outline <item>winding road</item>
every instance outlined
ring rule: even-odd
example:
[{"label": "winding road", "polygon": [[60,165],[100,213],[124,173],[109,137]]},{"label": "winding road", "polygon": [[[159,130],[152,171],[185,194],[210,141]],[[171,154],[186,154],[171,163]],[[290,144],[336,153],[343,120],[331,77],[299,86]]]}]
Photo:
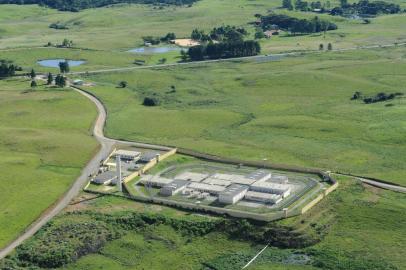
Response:
[{"label": "winding road", "polygon": [[[93,157],[82,171],[80,175],[65,194],[43,214],[24,231],[21,235],[0,251],[0,259],[2,259],[12,252],[14,249],[36,233],[44,225],[64,209],[70,202],[82,189],[87,182],[89,176],[98,170],[101,161],[107,157],[116,144],[127,145],[131,145],[137,147],[159,150],[171,150],[172,148],[159,145],[148,144],[126,141],[116,140],[105,137],[104,132],[104,128],[107,117],[107,112],[104,106],[100,100],[94,96],[79,88],[72,86],[73,89],[90,100],[96,105],[98,112],[98,116],[95,122],[93,130],[93,135],[100,144],[100,148],[97,154]],[[101,73],[123,71],[138,69],[153,68],[168,67],[178,65],[187,65],[216,62],[225,61],[233,61],[245,59],[252,59],[276,56],[298,55],[304,52],[294,52],[281,54],[265,56],[265,55],[232,59],[211,60],[192,63],[179,63],[153,66],[133,67],[81,72],[69,73],[73,75],[78,75],[86,73]],[[353,177],[367,184],[386,189],[398,192],[402,192],[406,193],[406,187],[399,186],[372,180],[360,177]],[[333,51],[345,51],[359,49],[367,49],[385,47],[404,46],[406,43],[398,43],[400,44],[376,45],[345,49],[338,49]],[[313,53],[317,53],[315,50]]]}]

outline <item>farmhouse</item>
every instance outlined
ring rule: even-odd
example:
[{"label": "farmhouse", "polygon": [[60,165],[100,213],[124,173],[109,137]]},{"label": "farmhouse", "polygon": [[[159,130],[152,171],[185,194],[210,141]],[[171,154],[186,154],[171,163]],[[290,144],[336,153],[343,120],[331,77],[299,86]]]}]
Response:
[{"label": "farmhouse", "polygon": [[270,38],[275,35],[279,35],[280,31],[281,30],[268,30],[264,32],[264,35],[268,38]]}]

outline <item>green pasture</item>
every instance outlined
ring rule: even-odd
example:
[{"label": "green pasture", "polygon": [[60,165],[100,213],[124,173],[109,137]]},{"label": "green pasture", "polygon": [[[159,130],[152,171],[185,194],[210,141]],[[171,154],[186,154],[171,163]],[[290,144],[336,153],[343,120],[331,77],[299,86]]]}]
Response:
[{"label": "green pasture", "polygon": [[[189,7],[167,7],[160,9],[145,5],[118,5],[102,8],[85,10],[75,13],[58,11],[35,5],[20,6],[14,5],[2,5],[0,12],[0,48],[6,48],[42,46],[50,42],[55,43],[61,43],[64,38],[73,40],[76,47],[98,49],[113,51],[125,51],[131,48],[142,46],[142,36],[162,36],[169,32],[175,32],[178,37],[189,37],[191,32],[195,28],[201,28],[207,31],[214,27],[227,24],[247,27],[252,38],[256,30],[251,22],[255,21],[254,13],[265,14],[272,9],[279,13],[286,13],[294,16],[312,18],[316,15],[334,22],[338,25],[339,29],[323,35],[289,36],[283,33],[278,37],[262,41],[263,52],[267,53],[283,51],[317,49],[320,43],[333,43],[336,48],[350,47],[358,45],[392,43],[406,40],[406,35],[403,28],[406,18],[405,14],[381,16],[371,20],[371,24],[365,24],[360,20],[353,20],[308,12],[307,13],[275,9],[281,5],[281,1],[277,0],[268,1],[264,0],[247,1],[243,0],[202,0]],[[59,22],[70,28],[66,30],[57,30],[49,28],[50,24]],[[173,54],[164,55],[162,56],[174,61]],[[397,1],[406,8],[405,0]],[[339,1],[331,1],[334,6]]]},{"label": "green pasture", "polygon": [[91,137],[91,127],[96,115],[96,111],[92,103],[72,91],[47,88],[40,85],[35,91],[29,91],[29,81],[20,79],[0,80],[0,168],[1,172],[0,181],[2,187],[0,191],[0,249],[16,237],[67,190],[79,174],[81,170],[94,153],[96,148],[96,142]]},{"label": "green pasture", "polygon": [[[258,62],[252,61],[203,64],[192,66],[95,75],[84,79],[96,82],[97,86],[87,88],[103,100],[109,112],[105,133],[110,137],[189,148],[222,156],[256,160],[266,159],[271,162],[315,167],[376,177],[401,184],[405,184],[405,120],[405,98],[367,105],[360,101],[350,101],[354,92],[360,91],[366,95],[374,95],[380,92],[405,92],[406,71],[405,48],[371,50],[290,57],[274,62]],[[156,97],[162,101],[159,107],[146,107],[141,104],[144,97]],[[120,80],[128,81],[129,85],[127,89],[119,89],[115,87]],[[172,91],[170,86],[175,86],[176,92]]]},{"label": "green pasture", "polygon": [[[348,178],[339,177],[340,187],[305,215],[277,222],[278,224],[291,227],[293,231],[309,234],[322,240],[317,244],[306,248],[289,250],[270,247],[247,269],[251,270],[278,269],[324,269],[347,270],[370,269],[380,270],[393,269],[404,269],[405,244],[403,240],[405,219],[402,214],[405,210],[405,197],[401,194],[369,187]],[[227,237],[219,231],[202,236],[185,236],[169,227],[160,225],[139,231],[129,231],[121,238],[107,243],[100,252],[83,257],[64,269],[120,269],[127,270],[150,269],[202,269],[202,265],[215,265],[221,269],[239,269],[255,255],[263,246],[240,241]],[[161,207],[144,209],[141,204],[129,202],[123,199],[103,197],[89,202],[83,210],[99,211],[116,215],[121,211],[153,211],[173,217],[175,212],[162,211]],[[311,260],[305,265],[290,259],[293,254],[307,254]],[[176,216],[180,218],[197,218],[194,216],[185,216],[179,212]],[[56,221],[53,226],[64,221],[65,217]],[[209,217],[199,216],[200,220]]]}]

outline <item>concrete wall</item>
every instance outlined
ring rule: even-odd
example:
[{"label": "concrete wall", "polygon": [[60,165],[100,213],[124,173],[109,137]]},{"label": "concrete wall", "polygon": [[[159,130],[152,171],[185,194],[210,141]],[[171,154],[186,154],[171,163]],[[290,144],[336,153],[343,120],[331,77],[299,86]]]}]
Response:
[{"label": "concrete wall", "polygon": [[[135,172],[128,176],[122,181],[125,183],[127,183],[136,177],[146,173],[149,170],[155,166],[158,162],[156,158],[154,158],[149,162],[144,165],[140,170]],[[171,149],[171,150],[161,155],[160,156],[159,160],[161,161],[175,154],[177,150],[178,149]]]},{"label": "concrete wall", "polygon": [[331,186],[324,191],[323,193],[318,196],[313,200],[307,204],[307,205],[302,208],[301,213],[302,214],[306,213],[308,211],[324,198],[330,193],[335,190],[338,186],[338,182],[337,182]]}]

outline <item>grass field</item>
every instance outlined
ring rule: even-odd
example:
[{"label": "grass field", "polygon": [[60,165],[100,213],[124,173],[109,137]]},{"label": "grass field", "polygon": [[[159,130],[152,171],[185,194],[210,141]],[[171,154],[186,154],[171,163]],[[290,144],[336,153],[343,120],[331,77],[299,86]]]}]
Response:
[{"label": "grass field", "polygon": [[[278,269],[307,269],[311,270],[322,269],[347,270],[373,269],[377,270],[402,269],[406,267],[404,258],[406,245],[402,238],[405,233],[405,221],[404,213],[406,204],[405,197],[401,194],[365,186],[348,178],[340,177],[340,188],[305,215],[277,222],[280,225],[291,227],[294,231],[311,234],[322,240],[317,244],[303,249],[281,249],[270,246],[247,270]],[[205,269],[204,266],[210,266],[217,270],[240,269],[264,246],[231,238],[224,233],[216,231],[200,236],[186,235],[169,226],[163,224],[137,229],[127,230],[120,238],[107,242],[99,252],[82,257],[75,263],[68,265],[62,269],[118,269],[122,270],[161,269]],[[68,208],[72,215],[61,215],[43,231],[73,222],[77,224],[89,224],[96,219],[89,213],[102,213],[109,216],[127,217],[130,212],[159,213],[171,218],[193,220],[200,222],[210,218],[203,215],[196,215],[163,206],[143,204],[104,196]],[[304,254],[308,257],[307,263],[296,259]],[[41,238],[41,232],[32,241]]]},{"label": "grass field", "polygon": [[[318,244],[302,250],[296,250],[296,253],[311,254],[313,265],[292,265],[284,260],[278,262],[279,258],[285,256],[283,250],[271,248],[260,256],[248,269],[252,270],[273,269],[402,269],[406,266],[404,258],[406,245],[402,238],[405,233],[405,218],[402,214],[405,210],[405,197],[401,194],[365,186],[342,176],[340,189],[327,198],[308,213],[302,216],[285,220],[278,223],[292,227],[298,231],[311,231],[322,236],[323,240]],[[197,237],[189,241],[165,227],[158,227],[153,233],[157,238],[150,239],[147,234],[142,235],[131,232],[121,239],[111,242],[98,254],[86,256],[67,269],[196,269],[200,269],[200,263],[218,261],[229,267],[220,269],[239,269],[241,261],[232,259],[238,254],[247,262],[246,257],[251,258],[262,246],[252,246],[227,238],[220,234],[208,235],[201,238]],[[105,198],[100,198],[88,205],[87,209],[107,209],[103,206]],[[125,201],[115,200],[115,207],[128,205],[124,208],[128,210],[132,207]],[[162,213],[161,206],[157,206],[156,210]],[[144,211],[135,205],[137,211]],[[167,212],[172,217],[173,213]],[[168,242],[174,245],[168,246]]]},{"label": "grass field", "polygon": [[[276,62],[234,62],[138,71],[123,73],[96,75],[86,78],[96,82],[97,86],[88,89],[103,100],[109,112],[106,130],[108,136],[133,140],[179,146],[224,156],[261,160],[265,158],[272,162],[317,167],[377,177],[402,184],[406,184],[404,167],[406,144],[404,135],[405,129],[405,98],[400,98],[392,101],[367,105],[350,99],[355,91],[361,91],[366,95],[374,95],[380,92],[404,92],[406,63],[404,47],[392,50],[362,51],[289,57]],[[163,104],[158,107],[145,107],[140,104],[145,96],[158,97]],[[130,82],[127,89],[114,88],[121,79]],[[176,86],[176,92],[171,92],[171,85]]]},{"label": "grass field", "polygon": [[[162,9],[157,9],[151,6],[141,5],[118,5],[111,7],[85,10],[77,13],[62,12],[34,5],[28,6],[2,5],[0,12],[0,35],[1,39],[0,48],[6,48],[36,46],[44,46],[48,41],[59,43],[65,38],[72,39],[77,47],[107,50],[122,51],[142,45],[142,37],[150,35],[155,36],[162,36],[169,32],[175,32],[178,37],[189,37],[192,30],[197,27],[207,30],[223,24],[245,26],[253,37],[255,31],[253,26],[248,24],[255,20],[254,13],[266,14],[269,9],[273,9],[281,5],[281,1],[277,0],[268,1],[264,0],[247,1],[243,0],[202,0],[190,7],[169,7]],[[283,35],[261,42],[265,53],[292,50],[317,49],[320,43],[332,42],[335,47],[346,47],[365,44],[376,44],[391,43],[406,39],[406,35],[403,28],[406,18],[405,14],[383,16],[373,19],[371,24],[366,25],[358,20],[352,20],[313,13],[293,12],[277,9],[278,13],[287,13],[300,17],[313,17],[317,15],[335,22],[340,28],[336,31],[329,32],[325,38],[321,35],[296,36],[294,37]],[[67,30],[60,30],[50,29],[49,25],[58,22],[65,24],[70,28]],[[397,2],[406,8],[406,3],[402,0]]]},{"label": "grass field", "polygon": [[0,166],[1,173],[0,180],[2,187],[0,191],[0,249],[13,239],[64,193],[79,174],[82,168],[91,157],[96,149],[96,142],[90,137],[92,124],[97,112],[92,104],[84,98],[71,91],[47,89],[40,86],[35,91],[29,92],[24,91],[29,89],[29,81],[18,79],[0,80]]}]

